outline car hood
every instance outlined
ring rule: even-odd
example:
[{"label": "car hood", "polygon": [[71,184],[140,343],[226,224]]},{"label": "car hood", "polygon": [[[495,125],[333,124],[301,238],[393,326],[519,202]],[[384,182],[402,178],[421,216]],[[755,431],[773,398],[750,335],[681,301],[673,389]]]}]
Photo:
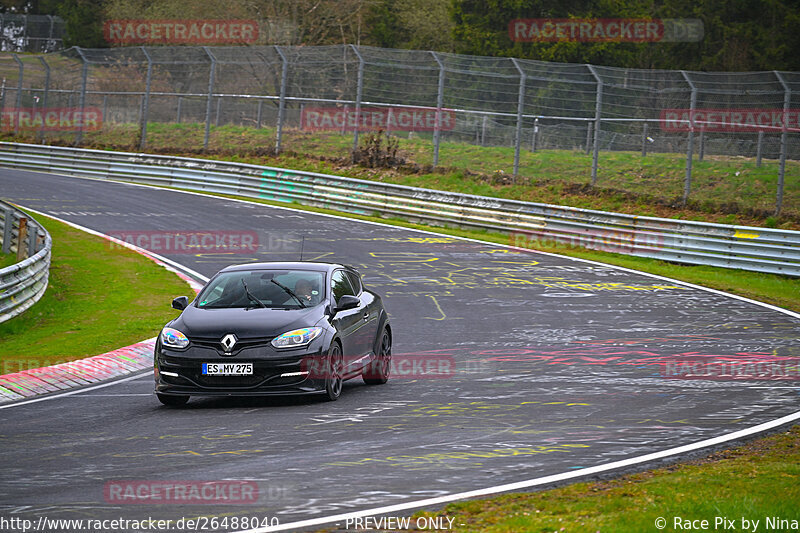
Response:
[{"label": "car hood", "polygon": [[181,331],[189,337],[221,337],[229,333],[234,333],[240,338],[252,338],[276,336],[294,329],[316,325],[323,314],[324,306],[320,305],[314,307],[294,310],[255,308],[203,309],[192,306],[187,307],[182,313],[170,326]]}]

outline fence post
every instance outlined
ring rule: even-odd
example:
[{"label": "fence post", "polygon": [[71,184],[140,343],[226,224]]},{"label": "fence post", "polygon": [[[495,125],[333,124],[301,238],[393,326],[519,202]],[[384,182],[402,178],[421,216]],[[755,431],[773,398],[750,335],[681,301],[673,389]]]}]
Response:
[{"label": "fence post", "polygon": [[179,96],[178,98],[177,107],[177,112],[176,123],[180,123],[181,121],[182,107],[182,103],[183,97]]},{"label": "fence post", "polygon": [[346,133],[347,123],[347,118],[349,111],[349,105],[345,103],[344,108],[344,120],[342,121],[342,125],[340,134],[343,135]]},{"label": "fence post", "polygon": [[517,114],[517,119],[515,137],[515,151],[513,176],[515,181],[518,176],[519,170],[520,149],[521,145],[523,115],[524,107],[525,85],[526,77],[524,72],[519,65],[516,58],[510,58],[519,73],[520,78],[518,91]]},{"label": "fence post", "polygon": [[[50,67],[42,55],[38,57],[45,70],[45,81],[42,105],[42,113],[46,112],[48,104],[49,89],[50,81]],[[41,128],[38,134],[38,140],[40,141],[44,138],[45,126],[45,122],[43,119]]]},{"label": "fence post", "polygon": [[784,99],[782,123],[782,129],[780,145],[779,168],[778,185],[775,214],[776,217],[780,215],[782,207],[784,189],[785,169],[786,159],[788,147],[788,131],[787,122],[789,110],[791,102],[791,89],[779,71],[773,71],[784,89]]},{"label": "fence post", "polygon": [[38,228],[35,223],[31,220],[29,221],[27,241],[27,257],[32,257],[36,252],[36,247],[38,235]]},{"label": "fence post", "polygon": [[53,35],[54,27],[54,23],[55,21],[53,15],[46,15],[50,22],[49,33],[49,37],[47,42],[47,46],[42,49],[41,52],[46,52],[50,51],[50,47],[52,44],[54,39]]},{"label": "fence post", "polygon": [[18,84],[16,98],[16,107],[14,133],[17,134],[19,130],[20,111],[22,104],[22,94],[24,71],[24,65],[17,55],[18,54],[12,54],[12,56],[18,65],[19,68],[18,73]]},{"label": "fence post", "polygon": [[696,87],[685,70],[680,71],[691,90],[690,101],[689,129],[688,138],[685,172],[685,179],[682,205],[686,206],[691,189],[691,180],[694,136],[695,126],[695,112],[697,95],[697,91]]},{"label": "fence post", "polygon": [[257,111],[257,129],[261,129],[262,122],[263,104],[263,99],[259,98],[258,100]]},{"label": "fence post", "polygon": [[757,140],[756,167],[760,168],[762,160],[762,149],[764,132],[759,130]]},{"label": "fence post", "polygon": [[587,66],[597,82],[596,96],[596,106],[593,143],[592,167],[591,182],[592,186],[596,185],[597,178],[599,151],[599,139],[601,128],[602,100],[603,92],[603,84],[602,80],[597,74],[593,66],[588,64]]},{"label": "fence post", "polygon": [[28,51],[28,15],[22,15],[23,19],[23,23],[22,44],[22,51]]},{"label": "fence post", "polygon": [[[354,128],[352,152],[353,156],[353,160],[355,160],[355,154],[358,148],[360,118],[363,89],[364,62],[363,58],[358,49],[355,45],[351,44],[349,45],[358,58],[359,62],[357,78],[357,86],[355,107],[356,127]],[[387,121],[387,137],[388,135],[388,119]],[[347,115],[345,115],[345,124],[347,121]]]},{"label": "fence post", "polygon": [[215,57],[207,46],[204,46],[203,48],[210,60],[209,79],[207,98],[207,103],[205,127],[204,138],[204,150],[208,150],[210,131],[210,126],[212,110],[214,83],[215,79],[216,61]]},{"label": "fence post", "polygon": [[704,158],[705,142],[705,134],[704,129],[701,128],[700,134],[699,145],[698,159],[701,163],[702,162]]},{"label": "fence post", "polygon": [[281,84],[279,102],[276,132],[276,154],[280,154],[282,139],[282,130],[284,118],[286,89],[288,73],[288,61],[280,46],[275,45],[275,49],[281,57],[282,63]]},{"label": "fence post", "polygon": [[648,124],[645,120],[643,127],[642,139],[641,152],[642,157],[646,157],[647,153]]},{"label": "fence post", "polygon": [[444,65],[435,52],[431,50],[431,53],[439,67],[438,89],[437,100],[437,107],[434,134],[434,146],[433,167],[438,166],[440,144],[443,98],[445,75]]},{"label": "fence post", "polygon": [[143,45],[141,48],[148,62],[146,78],[146,82],[145,93],[142,106],[141,115],[141,123],[140,150],[144,149],[146,145],[147,126],[149,111],[149,102],[151,89],[152,69],[152,61],[151,57]]},{"label": "fence post", "polygon": [[4,213],[3,239],[1,251],[5,254],[10,254],[13,235],[13,223],[14,211],[10,208],[5,208]]},{"label": "fence post", "polygon": [[28,219],[25,217],[20,217],[19,220],[17,240],[17,252],[16,256],[17,262],[22,261],[25,257],[25,256],[27,250],[24,244],[27,237],[27,232],[28,228],[27,225]]},{"label": "fence post", "polygon": [[[82,78],[79,105],[81,112],[86,108],[86,95],[88,75],[88,61],[80,47],[76,47],[76,48],[83,62],[82,69]],[[75,145],[79,145],[82,141],[83,135],[83,123],[81,120],[75,139]]]},{"label": "fence post", "polygon": [[591,147],[592,137],[592,124],[590,120],[588,123],[587,121],[587,128],[585,148],[585,154],[587,155],[589,154],[591,150],[590,145]]},{"label": "fence post", "polygon": [[223,98],[222,96],[218,96],[217,98],[217,102],[215,116],[215,126],[219,126],[221,109],[221,106]]},{"label": "fence post", "polygon": [[531,147],[531,151],[534,152],[536,151],[537,142],[537,138],[539,130],[539,119],[538,117],[534,119],[534,125],[533,130]]},{"label": "fence post", "polygon": [[482,119],[481,138],[481,146],[486,146],[485,140],[486,136],[487,124],[488,116],[484,114]]}]

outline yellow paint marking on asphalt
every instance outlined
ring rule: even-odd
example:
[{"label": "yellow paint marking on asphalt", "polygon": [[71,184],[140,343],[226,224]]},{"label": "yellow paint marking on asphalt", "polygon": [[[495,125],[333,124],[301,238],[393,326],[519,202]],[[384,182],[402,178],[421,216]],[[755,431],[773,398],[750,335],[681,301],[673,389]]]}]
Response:
[{"label": "yellow paint marking on asphalt", "polygon": [[431,295],[427,295],[433,302],[437,309],[441,315],[441,317],[423,317],[424,319],[428,319],[440,321],[446,320],[447,316],[442,309],[435,296]]}]

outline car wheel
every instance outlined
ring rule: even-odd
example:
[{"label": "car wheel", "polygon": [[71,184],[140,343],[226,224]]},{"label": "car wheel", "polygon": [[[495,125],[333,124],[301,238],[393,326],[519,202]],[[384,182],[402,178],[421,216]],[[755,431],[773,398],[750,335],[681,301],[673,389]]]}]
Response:
[{"label": "car wheel", "polygon": [[188,401],[190,397],[187,395],[169,395],[161,394],[157,393],[157,397],[159,401],[163,404],[167,406],[180,406],[185,405]]},{"label": "car wheel", "polygon": [[362,375],[364,382],[369,385],[383,384],[387,382],[390,373],[391,365],[391,337],[388,330],[384,329],[382,333],[378,354],[374,361],[367,367]]},{"label": "car wheel", "polygon": [[334,401],[338,399],[341,394],[343,381],[342,377],[343,367],[343,361],[341,348],[338,343],[334,342],[329,349],[326,365],[326,371],[325,394],[327,400]]}]

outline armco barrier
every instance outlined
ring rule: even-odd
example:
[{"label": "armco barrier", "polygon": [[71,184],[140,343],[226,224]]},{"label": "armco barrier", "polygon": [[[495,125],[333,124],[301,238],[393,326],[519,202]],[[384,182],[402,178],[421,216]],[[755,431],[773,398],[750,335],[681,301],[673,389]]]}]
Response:
[{"label": "armco barrier", "polygon": [[0,142],[0,165],[5,167],[164,186],[311,205],[364,214],[398,217],[430,224],[485,229],[512,233],[511,243],[523,248],[541,240],[689,264],[707,265],[781,274],[800,277],[800,232],[646,217],[430,190],[315,173],[229,162],[154,155]]},{"label": "armco barrier", "polygon": [[[26,259],[0,270],[0,323],[19,315],[39,300],[47,288],[52,244],[50,234],[31,217],[11,204],[0,201],[0,237],[2,244],[2,253],[17,253],[21,246]],[[20,222],[24,218],[26,230],[20,240]]]}]

